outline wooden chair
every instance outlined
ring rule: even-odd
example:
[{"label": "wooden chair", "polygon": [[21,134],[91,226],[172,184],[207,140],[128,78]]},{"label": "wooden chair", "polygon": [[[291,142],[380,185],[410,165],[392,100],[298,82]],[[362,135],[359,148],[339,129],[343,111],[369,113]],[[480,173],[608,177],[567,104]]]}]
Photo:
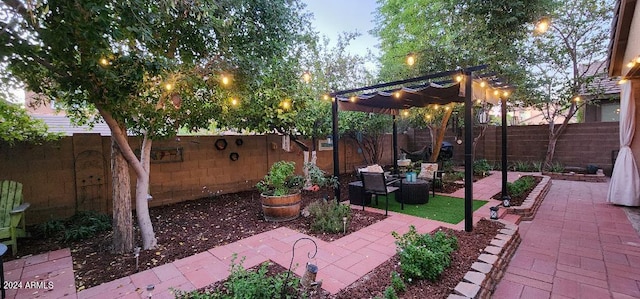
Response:
[{"label": "wooden chair", "polygon": [[0,240],[10,239],[2,242],[12,247],[12,254],[16,256],[17,250],[17,238],[27,236],[25,227],[24,214],[25,210],[31,205],[28,203],[23,203],[22,184],[14,181],[0,181]]},{"label": "wooden chair", "polygon": [[[397,191],[401,189],[398,187],[388,186],[400,180],[398,179],[387,181],[384,173],[362,172],[362,178],[364,193],[370,196],[371,195],[375,196],[377,206],[378,202],[378,195],[385,195],[386,199],[385,216],[388,215],[388,202],[389,200],[388,195]],[[364,203],[363,208],[364,210]]]}]

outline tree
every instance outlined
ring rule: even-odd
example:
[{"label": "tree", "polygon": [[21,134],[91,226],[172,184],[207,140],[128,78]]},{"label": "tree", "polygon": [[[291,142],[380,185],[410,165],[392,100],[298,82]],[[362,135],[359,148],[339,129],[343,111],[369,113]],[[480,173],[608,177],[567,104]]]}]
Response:
[{"label": "tree", "polygon": [[[527,95],[520,95],[519,100],[541,111],[548,124],[549,141],[542,169],[549,170],[552,166],[557,141],[564,132],[569,122],[588,100],[577,97],[581,94],[597,95],[603,93],[598,74],[604,72],[607,55],[610,21],[613,16],[613,2],[606,0],[579,0],[564,2],[557,5],[555,10],[551,11],[548,19],[541,20],[550,29],[544,33],[540,32],[531,39],[527,46],[524,64],[529,71]],[[558,126],[556,122],[561,117],[565,118]]]},{"label": "tree", "polygon": [[[483,64],[489,64],[491,70],[508,79],[511,84],[522,87],[525,77],[525,68],[519,63],[522,44],[529,33],[527,26],[552,4],[552,0],[518,1],[501,0],[497,1],[475,0],[456,1],[448,0],[387,0],[382,2],[376,13],[377,23],[373,33],[381,39],[381,66],[380,77],[386,81],[418,76],[425,74]],[[417,58],[414,66],[405,65],[405,58],[411,53]],[[444,132],[450,112],[440,124],[439,131]],[[433,111],[428,108],[416,113],[419,115],[433,115]],[[434,149],[436,158],[441,144],[436,141]]]},{"label": "tree", "polygon": [[48,128],[45,123],[40,120],[31,118],[23,108],[0,99],[0,139],[12,146],[17,142],[28,142],[37,144],[58,139],[60,135],[47,132]]},{"label": "tree", "polygon": [[[207,126],[212,118],[231,120],[231,97],[257,98],[279,92],[279,77],[273,75],[265,81],[265,75],[275,69],[284,72],[284,79],[292,71],[282,66],[290,66],[292,43],[299,37],[301,4],[296,0],[218,1],[189,1],[183,0],[157,1],[140,0],[126,1],[56,1],[23,3],[18,0],[3,0],[0,9],[4,17],[0,22],[4,31],[1,37],[0,59],[8,72],[2,72],[5,83],[17,78],[35,92],[47,95],[66,106],[67,112],[81,119],[102,119],[110,128],[113,140],[136,176],[136,212],[144,249],[153,248],[157,243],[148,210],[149,156],[153,140],[174,135],[179,126],[195,129]],[[127,132],[142,136],[140,157],[136,156],[127,139]],[[118,205],[127,200],[128,192],[119,192],[121,197],[113,200]],[[127,167],[113,167],[123,172]]]}]

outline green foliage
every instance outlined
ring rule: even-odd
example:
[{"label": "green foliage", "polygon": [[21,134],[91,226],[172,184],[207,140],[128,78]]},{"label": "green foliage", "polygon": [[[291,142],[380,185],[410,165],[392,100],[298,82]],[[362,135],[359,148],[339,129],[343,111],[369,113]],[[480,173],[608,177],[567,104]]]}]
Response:
[{"label": "green foliage", "polygon": [[551,172],[555,172],[560,173],[564,172],[565,169],[563,165],[559,162],[554,162],[549,170]]},{"label": "green foliage", "polygon": [[40,120],[34,119],[27,114],[26,110],[18,106],[6,102],[0,99],[0,139],[12,146],[17,142],[29,142],[37,144],[40,144],[47,141],[52,141],[60,138],[60,134],[50,133],[47,132],[48,128],[46,124]]},{"label": "green foliage", "polygon": [[449,182],[453,182],[463,180],[464,178],[464,172],[459,171],[455,171],[450,173],[445,173],[443,177],[443,181]]},{"label": "green foliage", "polygon": [[[218,289],[211,292],[201,292],[197,290],[187,292],[181,291],[177,291],[176,298],[185,299],[231,299],[240,298],[265,299],[280,298],[282,287],[285,285],[286,273],[281,273],[275,276],[267,275],[268,263],[262,263],[256,272],[247,270],[243,267],[244,257],[236,265],[237,254],[234,254],[231,261],[230,274],[223,288]],[[295,277],[290,277],[286,284],[287,291],[284,298],[299,298],[295,294],[295,286],[299,285],[299,280]]]},{"label": "green foliage", "polygon": [[473,164],[473,174],[477,176],[484,176],[488,174],[492,169],[492,165],[485,159],[478,159],[480,160],[475,160]]},{"label": "green foliage", "polygon": [[384,294],[384,298],[387,299],[397,299],[399,298],[397,294],[395,289],[391,286],[387,286],[389,287],[385,288]]},{"label": "green foliage", "polygon": [[515,197],[519,197],[525,194],[529,191],[535,187],[535,179],[530,176],[524,176],[511,183],[509,181],[507,184],[507,191],[509,195]]},{"label": "green foliage", "polygon": [[262,193],[266,195],[281,196],[295,193],[300,190],[304,181],[304,177],[295,174],[295,162],[289,161],[278,161],[273,164],[270,169],[268,174],[256,185],[257,189]]},{"label": "green foliage", "polygon": [[339,233],[344,231],[344,224],[343,220],[345,217],[347,221],[346,225],[348,226],[351,219],[351,208],[347,205],[341,204],[334,200],[326,200],[322,199],[313,202],[309,205],[308,209],[312,219],[311,230],[316,231],[330,233]]},{"label": "green foliage", "polygon": [[405,291],[406,291],[406,285],[402,278],[401,277],[397,272],[393,271],[391,274],[391,280],[392,286],[396,291],[401,293]]},{"label": "green foliage", "polygon": [[305,163],[304,167],[308,170],[311,184],[321,187],[329,186],[334,188],[338,187],[339,183],[338,179],[333,176],[327,176],[327,174],[315,164],[309,163]]},{"label": "green foliage", "polygon": [[532,161],[533,171],[537,172],[541,172],[542,170],[543,162],[541,161]]},{"label": "green foliage", "polygon": [[340,117],[339,128],[340,134],[355,141],[362,151],[366,164],[376,164],[381,158],[384,151],[383,140],[384,134],[391,132],[392,124],[393,121],[391,116],[382,114],[367,113],[354,111],[345,111],[340,113]]},{"label": "green foliage", "polygon": [[51,220],[36,226],[35,229],[34,234],[45,238],[55,238],[65,242],[75,241],[89,238],[94,236],[98,233],[112,229],[111,228],[111,219],[108,215],[93,211],[79,211],[68,219],[62,220]]},{"label": "green foliage", "polygon": [[396,239],[397,250],[400,257],[400,265],[402,270],[403,278],[408,281],[415,279],[427,279],[431,281],[437,280],[441,273],[450,265],[451,259],[450,254],[457,249],[457,238],[454,236],[450,236],[440,230],[432,235],[428,234],[418,234],[413,224],[407,233],[400,236],[395,232],[391,233]]}]

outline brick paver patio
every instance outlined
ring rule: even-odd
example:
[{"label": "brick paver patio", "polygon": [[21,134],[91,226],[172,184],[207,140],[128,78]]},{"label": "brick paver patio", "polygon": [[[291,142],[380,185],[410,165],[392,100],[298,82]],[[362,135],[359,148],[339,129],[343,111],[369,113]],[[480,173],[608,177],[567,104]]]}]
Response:
[{"label": "brick paver patio", "polygon": [[[639,285],[640,281],[640,240],[621,209],[604,203],[607,183],[582,183],[555,181],[534,221],[521,224],[522,242],[495,293],[495,298],[547,298],[551,296],[573,298],[623,298],[640,297]],[[284,228],[279,228],[167,264],[85,290],[76,292],[71,257],[68,249],[48,253],[5,263],[5,277],[13,281],[52,281],[54,288],[50,290],[34,289],[8,290],[6,298],[147,298],[146,285],[154,284],[153,298],[174,298],[170,289],[193,290],[226,278],[233,252],[246,257],[244,267],[251,267],[269,259],[285,267],[289,266],[293,243],[301,237],[312,238],[318,244],[318,253],[313,262],[319,266],[318,280],[323,280],[323,289],[335,294],[395,254],[395,246],[391,231],[406,232],[412,223],[420,233],[430,232],[441,225],[463,230],[464,222],[453,225],[391,212],[389,218],[332,242],[327,242]],[[497,173],[474,183],[474,199],[488,199],[500,190],[501,175]],[[298,243],[294,263],[300,264],[294,271],[302,276],[308,253],[312,248],[311,242],[303,240]],[[489,204],[474,212],[474,223],[489,215]],[[508,181],[516,180],[522,174],[509,172]],[[463,197],[464,191],[460,190],[452,195]]]},{"label": "brick paver patio", "polygon": [[511,260],[504,277],[498,285],[493,298],[640,298],[640,239],[621,207],[617,207],[606,203],[606,193],[608,189],[608,183],[590,183],[554,180],[552,188],[546,197],[533,221],[520,223],[520,231],[522,242]]}]

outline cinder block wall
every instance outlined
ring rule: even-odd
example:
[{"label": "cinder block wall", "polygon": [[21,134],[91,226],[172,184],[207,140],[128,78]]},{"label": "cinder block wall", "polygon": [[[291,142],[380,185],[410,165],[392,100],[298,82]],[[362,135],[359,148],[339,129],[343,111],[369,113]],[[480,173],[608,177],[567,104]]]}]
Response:
[{"label": "cinder block wall", "polygon": [[[577,166],[584,167],[588,164],[593,164],[602,168],[607,175],[611,175],[613,165],[611,157],[612,151],[619,150],[619,124],[615,122],[599,122],[595,123],[589,123],[569,124],[566,130],[557,142],[554,160],[565,166]],[[539,162],[544,160],[546,154],[548,142],[548,125],[530,125],[526,126],[507,126],[507,161],[522,161]],[[501,126],[489,126],[476,146],[476,159],[486,159],[495,163],[501,163]],[[464,164],[464,144],[459,145],[454,142],[454,137],[451,132],[447,132],[444,139],[454,145],[454,163],[460,165]],[[429,133],[427,129],[415,131],[414,135],[421,137],[414,140],[428,140],[424,143],[430,143]],[[478,134],[481,128],[474,128],[474,136]]]},{"label": "cinder block wall", "polygon": [[[78,210],[94,210],[110,212],[112,204],[111,195],[112,183],[110,167],[111,139],[97,134],[78,134],[40,146],[19,144],[11,148],[0,142],[0,180],[14,180],[23,183],[24,200],[32,204],[27,213],[27,223],[32,224],[70,216]],[[274,161],[287,160],[296,162],[297,172],[302,173],[303,151],[292,142],[290,152],[282,151],[282,137],[275,135],[255,135],[251,136],[183,136],[173,139],[153,142],[153,149],[182,149],[182,162],[151,163],[150,180],[151,206],[157,206],[215,195],[252,189],[258,181],[262,179]],[[345,139],[340,141],[339,158],[341,173],[353,171],[353,166],[365,164],[353,141]],[[333,151],[317,151],[317,164],[325,171],[333,174]],[[382,164],[392,164],[391,136],[385,136]],[[217,150],[215,144],[218,139],[225,139],[228,146],[223,150]],[[141,139],[130,138],[133,150],[140,149]],[[406,136],[399,135],[399,146],[406,146]],[[230,154],[236,152],[240,158],[236,161],[230,160]],[[131,171],[133,196],[135,185],[135,173]],[[235,142],[242,139],[241,146]],[[306,145],[311,145],[309,140],[305,140]]]}]

